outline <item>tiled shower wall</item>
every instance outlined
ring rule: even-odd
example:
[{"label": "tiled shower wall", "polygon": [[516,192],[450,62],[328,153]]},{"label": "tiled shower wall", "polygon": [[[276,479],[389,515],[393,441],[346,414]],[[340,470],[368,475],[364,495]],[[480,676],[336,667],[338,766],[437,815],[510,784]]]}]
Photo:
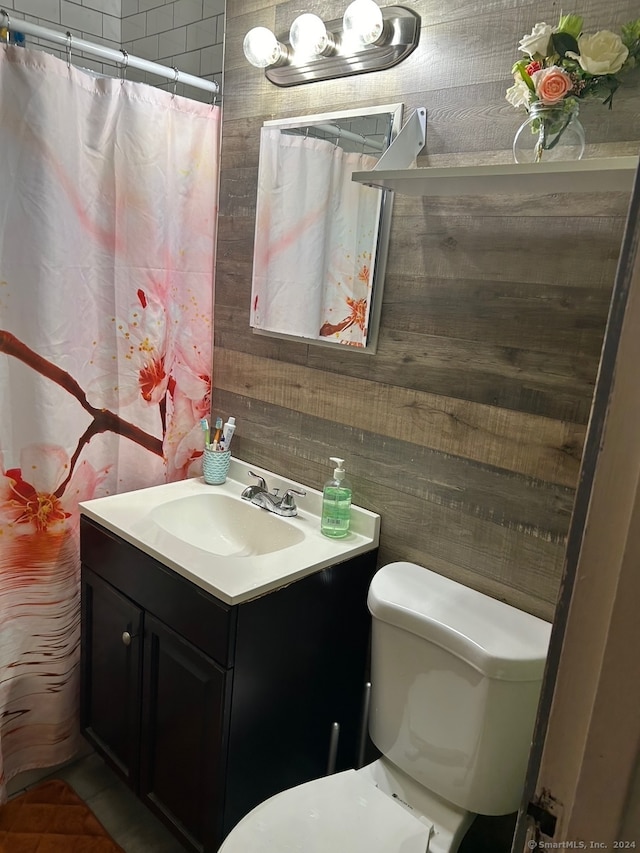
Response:
[{"label": "tiled shower wall", "polygon": [[[0,0],[0,8],[6,9],[13,20],[22,19],[104,45],[117,50],[123,49],[134,55],[198,76],[221,83],[224,29],[224,0],[79,0]],[[73,51],[72,56],[75,64],[102,73],[117,73],[114,65]],[[126,78],[173,90],[173,82],[129,67]],[[211,97],[209,93],[178,84],[177,93],[205,100]],[[66,56],[65,49],[43,41],[42,48],[61,57]],[[36,38],[27,37],[27,46],[38,47]]]},{"label": "tiled shower wall", "polygon": [[[184,72],[210,80],[215,79],[221,85],[223,57],[224,22],[224,0],[174,0],[170,3],[159,0],[122,0],[122,36],[123,48],[132,54],[172,67],[176,67]],[[176,92],[209,101],[210,94],[178,85]],[[157,84],[157,78],[139,73],[135,79]],[[166,82],[162,88],[173,89],[173,82]]]}]

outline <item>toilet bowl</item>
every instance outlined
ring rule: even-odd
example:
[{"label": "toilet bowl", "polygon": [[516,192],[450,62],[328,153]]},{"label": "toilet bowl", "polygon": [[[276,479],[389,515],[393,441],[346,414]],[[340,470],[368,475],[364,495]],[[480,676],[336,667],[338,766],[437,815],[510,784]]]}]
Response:
[{"label": "toilet bowl", "polygon": [[308,782],[275,795],[255,808],[237,824],[220,848],[219,853],[373,853],[445,853],[457,848],[475,815],[444,801],[425,789],[381,758],[359,770],[349,770]]},{"label": "toilet bowl", "polygon": [[507,814],[518,809],[550,632],[550,624],[412,563],[394,563],[381,569],[372,580],[367,601],[372,617],[372,690],[369,735],[383,756],[359,770],[349,770],[308,782],[277,794],[257,806],[237,824],[220,847],[220,853],[435,853],[455,853],[476,814]]}]

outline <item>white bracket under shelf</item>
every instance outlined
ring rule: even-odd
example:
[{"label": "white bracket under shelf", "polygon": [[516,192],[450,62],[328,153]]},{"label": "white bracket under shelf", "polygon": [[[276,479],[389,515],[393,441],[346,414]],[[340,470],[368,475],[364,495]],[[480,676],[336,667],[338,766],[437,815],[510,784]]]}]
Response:
[{"label": "white bracket under shelf", "polygon": [[405,169],[410,168],[415,162],[417,155],[426,144],[426,108],[417,108],[410,117],[386,150],[379,159],[373,171]]}]

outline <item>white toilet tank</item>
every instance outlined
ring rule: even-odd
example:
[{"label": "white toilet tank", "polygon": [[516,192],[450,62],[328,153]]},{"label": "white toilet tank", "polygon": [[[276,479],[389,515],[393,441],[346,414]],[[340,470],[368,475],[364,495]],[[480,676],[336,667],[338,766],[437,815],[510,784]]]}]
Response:
[{"label": "white toilet tank", "polygon": [[372,687],[369,732],[374,743],[388,759],[430,791],[468,811],[489,815],[507,814],[519,808],[551,628],[549,623],[414,564],[399,561],[378,570],[371,583],[367,602],[372,616]]}]

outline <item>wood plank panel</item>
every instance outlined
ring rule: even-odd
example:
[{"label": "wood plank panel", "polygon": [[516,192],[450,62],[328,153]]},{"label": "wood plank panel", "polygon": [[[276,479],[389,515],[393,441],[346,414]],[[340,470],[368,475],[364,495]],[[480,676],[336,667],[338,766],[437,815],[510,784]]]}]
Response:
[{"label": "wood plank panel", "polygon": [[[383,304],[384,327],[417,333],[438,335],[551,353],[599,357],[603,334],[602,319],[606,314],[611,288],[598,290],[530,283],[454,279],[424,280],[390,276]],[[419,291],[412,295],[413,285]]]},{"label": "wood plank panel", "polygon": [[[321,489],[330,467],[327,454],[327,434],[331,435],[331,453],[344,453],[356,494],[368,493],[370,481],[404,493],[419,501],[429,501],[529,535],[544,538],[557,544],[564,542],[573,502],[573,489],[509,473],[478,463],[387,437],[382,438],[375,432],[326,421],[237,394],[219,391],[218,398],[224,413],[234,412],[238,420],[245,424],[245,431],[234,438],[235,452],[241,455],[250,446],[254,452],[262,445],[268,454],[277,453],[284,467],[278,472],[296,477],[300,470],[305,470],[308,484]],[[413,458],[411,476],[398,483],[398,472],[403,471],[407,453]],[[372,450],[383,441],[384,453],[372,468]],[[375,511],[387,516],[388,508],[375,504]],[[279,429],[274,432],[273,421],[279,422]]]},{"label": "wood plank panel", "polygon": [[243,291],[238,295],[238,279],[233,275],[217,297],[216,306],[218,325],[216,340],[218,347],[286,361],[345,375],[511,409],[586,425],[590,412],[592,395],[599,357],[578,353],[546,352],[482,340],[481,330],[473,341],[454,337],[457,333],[437,335],[416,333],[388,328],[384,322],[375,358],[370,353],[328,349],[256,334],[247,335],[248,323],[247,294]]},{"label": "wood plank panel", "polygon": [[554,283],[584,288],[600,286],[605,282],[610,292],[615,270],[623,223],[603,218],[575,220],[567,216],[561,229],[555,224],[547,225],[544,221],[518,217],[507,220],[475,217],[454,217],[448,219],[417,215],[395,218],[387,269],[391,275],[398,268],[405,274],[427,274],[431,277],[520,282],[522,287]]},{"label": "wood plank panel", "polygon": [[328,369],[349,375],[375,379],[386,384],[399,385],[433,393],[578,423],[586,424],[591,408],[590,399],[592,395],[599,358],[558,352],[549,353],[527,348],[520,342],[512,347],[502,340],[496,344],[479,336],[476,340],[461,339],[454,334],[440,336],[393,329],[385,323],[379,341],[379,353],[375,360],[368,358],[357,361],[347,354],[338,353],[327,366],[327,358],[315,347],[309,348],[308,366]]},{"label": "wood plank panel", "polygon": [[[222,390],[235,391],[267,402],[330,421],[334,418],[353,427],[364,428],[376,423],[378,435],[400,438],[407,442],[468,458],[501,468],[562,485],[575,485],[585,429],[579,425],[439,396],[371,381],[358,380],[275,360],[258,358],[239,352],[230,352],[216,348],[214,352],[214,384]],[[336,399],[342,402],[336,411]]]},{"label": "wood plank panel", "polygon": [[[544,218],[551,221],[556,218],[566,220],[570,211],[571,219],[601,217],[616,217],[620,219],[619,228],[624,227],[630,196],[629,192],[581,193],[569,197],[557,193],[546,195],[527,193],[515,195],[497,195],[492,198],[481,196],[437,196],[418,200],[414,197],[395,193],[394,204],[394,218],[396,222],[405,216],[416,214],[416,202],[424,216],[448,217],[471,216],[486,218],[495,216],[503,218],[506,222],[513,217]],[[510,153],[496,152],[495,158],[483,157],[483,164],[511,163]],[[448,165],[464,165],[464,161],[469,159],[468,155],[459,155],[455,157],[447,156]],[[424,166],[435,165],[442,159],[430,154],[424,157]],[[628,154],[636,154],[637,144],[629,145]]]}]

